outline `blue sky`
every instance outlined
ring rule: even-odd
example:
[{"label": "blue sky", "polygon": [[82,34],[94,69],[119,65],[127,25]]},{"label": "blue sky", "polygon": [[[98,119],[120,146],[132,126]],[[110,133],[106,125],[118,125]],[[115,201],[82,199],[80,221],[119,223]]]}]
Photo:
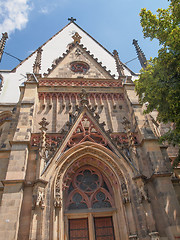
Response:
[{"label": "blue sky", "polygon": [[[6,43],[5,51],[23,60],[25,58],[33,51],[45,42],[68,23],[68,18],[72,16],[77,19],[76,23],[81,27],[111,52],[115,49],[119,52],[119,56],[122,62],[126,63],[128,61],[136,57],[135,49],[132,43],[133,38],[137,39],[140,46],[148,59],[157,55],[158,47],[159,49],[158,41],[154,40],[152,42],[148,39],[143,39],[142,29],[140,25],[140,19],[139,15],[141,8],[145,8],[149,9],[155,13],[158,8],[167,8],[169,3],[167,0],[94,0],[28,0],[1,0],[0,5],[0,33],[7,31],[9,34],[9,38]],[[0,66],[0,69],[13,69],[19,62],[4,53]],[[137,59],[126,65],[135,72],[139,72],[141,67]]]}]

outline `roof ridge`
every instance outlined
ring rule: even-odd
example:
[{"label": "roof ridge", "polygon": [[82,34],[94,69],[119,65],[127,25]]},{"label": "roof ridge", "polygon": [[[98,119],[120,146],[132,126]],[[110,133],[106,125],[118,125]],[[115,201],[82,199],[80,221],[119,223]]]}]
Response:
[{"label": "roof ridge", "polygon": [[102,45],[88,33],[76,23],[74,21],[73,23],[78,27],[91,38],[101,47],[109,54],[113,57],[113,54]]},{"label": "roof ridge", "polygon": [[109,54],[113,57],[113,54],[109,51],[95,39],[88,33],[76,23],[74,22],[70,22],[66,25],[60,30],[56,33],[44,43],[40,46],[33,52],[21,62],[15,67],[11,70],[11,72],[15,72],[18,67],[20,66],[27,60],[36,53],[38,49],[43,47],[45,45],[56,36],[61,32],[67,27],[71,24],[74,24],[75,25],[86,34],[101,47]]},{"label": "roof ridge", "polygon": [[44,43],[33,52],[21,62],[14,68],[11,70],[11,72],[15,72],[18,67],[20,66],[33,55],[37,52],[39,48],[41,48],[45,45],[56,36],[61,32],[73,22],[70,22],[66,25],[60,30],[51,37]]}]

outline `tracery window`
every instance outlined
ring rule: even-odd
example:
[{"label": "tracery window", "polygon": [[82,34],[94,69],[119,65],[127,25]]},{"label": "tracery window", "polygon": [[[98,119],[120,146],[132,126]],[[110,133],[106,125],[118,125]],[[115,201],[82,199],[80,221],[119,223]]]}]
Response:
[{"label": "tracery window", "polygon": [[96,240],[115,240],[114,230],[113,225],[113,212],[115,208],[114,205],[112,188],[110,184],[108,179],[99,170],[94,167],[88,165],[80,168],[75,172],[73,176],[69,177],[69,182],[68,187],[66,191],[66,215],[68,218],[68,240],[87,240],[91,239]]},{"label": "tracery window", "polygon": [[68,210],[79,209],[84,209],[93,208],[91,209],[100,208],[112,208],[114,204],[113,203],[112,193],[111,193],[110,189],[110,185],[106,178],[95,168],[90,166],[86,166],[79,169],[75,174],[69,186],[68,193],[68,195],[66,207]]},{"label": "tracery window", "polygon": [[75,61],[76,62],[72,62],[70,65],[71,72],[72,71],[75,73],[80,73],[85,74],[89,69],[89,65],[86,63],[85,62]]}]

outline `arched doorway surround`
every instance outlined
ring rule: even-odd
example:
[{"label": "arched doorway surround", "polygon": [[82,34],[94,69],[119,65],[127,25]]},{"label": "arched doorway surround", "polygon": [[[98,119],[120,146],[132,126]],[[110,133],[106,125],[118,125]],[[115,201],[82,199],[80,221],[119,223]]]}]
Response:
[{"label": "arched doorway surround", "polygon": [[[88,239],[93,240],[97,239],[95,229],[95,222],[101,221],[103,216],[108,222],[112,221],[115,239],[129,239],[129,235],[136,233],[134,219],[130,202],[129,191],[130,182],[134,173],[130,165],[127,169],[128,163],[123,159],[118,157],[108,149],[95,143],[86,142],[74,147],[66,152],[66,153],[56,160],[58,166],[56,169],[56,175],[54,179],[54,195],[53,200],[55,208],[53,214],[53,224],[52,229],[53,235],[53,239],[69,239],[70,229],[69,231],[70,223],[70,219],[84,219],[82,220],[88,219],[88,227],[91,233],[94,233],[88,235]],[[109,197],[110,203],[108,208],[104,207],[94,210],[90,202],[87,201],[89,205],[86,209],[68,209],[68,201],[72,203],[73,201],[73,192],[69,197],[67,193],[73,178],[74,180],[80,171],[84,169],[84,171],[96,172],[99,178],[106,179],[105,181],[108,186],[109,193],[104,190],[100,191],[105,194],[105,198],[110,193]],[[128,207],[124,205],[128,202]],[[77,188],[72,191],[77,191]],[[77,199],[78,195],[76,195]]]}]

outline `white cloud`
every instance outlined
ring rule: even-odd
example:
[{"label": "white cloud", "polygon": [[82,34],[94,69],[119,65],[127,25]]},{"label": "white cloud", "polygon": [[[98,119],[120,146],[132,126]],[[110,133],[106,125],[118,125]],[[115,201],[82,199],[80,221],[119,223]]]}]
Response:
[{"label": "white cloud", "polygon": [[41,8],[39,12],[43,14],[48,14],[49,12],[49,11],[48,7],[45,7]]},{"label": "white cloud", "polygon": [[0,5],[0,33],[7,32],[9,34],[13,32],[17,29],[19,30],[23,29],[26,25],[28,21],[28,16],[29,12],[31,9],[30,2],[27,0],[1,0]]}]

